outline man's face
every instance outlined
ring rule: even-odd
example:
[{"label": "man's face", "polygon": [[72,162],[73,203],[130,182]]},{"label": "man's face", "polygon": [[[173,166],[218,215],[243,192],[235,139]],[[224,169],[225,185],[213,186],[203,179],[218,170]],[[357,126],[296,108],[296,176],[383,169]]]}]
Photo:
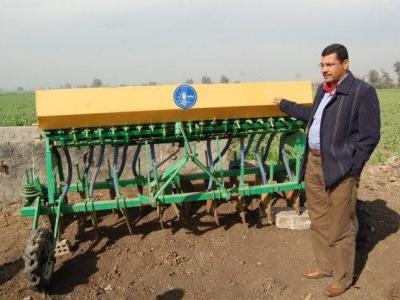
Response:
[{"label": "man's face", "polygon": [[335,84],[339,82],[343,76],[347,73],[349,65],[349,61],[347,59],[342,62],[339,60],[336,53],[334,53],[329,55],[321,57],[321,62],[320,66],[321,68],[321,72],[325,80],[328,84]]}]

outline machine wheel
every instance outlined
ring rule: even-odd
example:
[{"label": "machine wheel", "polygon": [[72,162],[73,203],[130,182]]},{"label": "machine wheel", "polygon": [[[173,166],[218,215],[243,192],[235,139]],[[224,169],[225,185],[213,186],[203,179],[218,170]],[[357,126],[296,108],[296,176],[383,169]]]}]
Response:
[{"label": "machine wheel", "polygon": [[45,228],[40,228],[33,231],[28,241],[23,257],[25,264],[25,268],[23,273],[28,282],[29,287],[34,290],[42,290],[49,285],[53,273],[55,260],[54,258],[52,245],[53,237],[51,231]]}]

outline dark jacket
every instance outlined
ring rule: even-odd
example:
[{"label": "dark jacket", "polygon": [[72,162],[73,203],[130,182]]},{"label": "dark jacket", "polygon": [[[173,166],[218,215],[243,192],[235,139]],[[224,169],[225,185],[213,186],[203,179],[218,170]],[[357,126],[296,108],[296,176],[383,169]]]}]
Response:
[{"label": "dark jacket", "polygon": [[[350,72],[338,86],[335,94],[324,110],[321,118],[320,141],[322,165],[325,183],[327,189],[335,185],[341,179],[350,172],[360,176],[365,163],[369,158],[379,141],[380,137],[380,118],[379,101],[375,89],[363,81],[356,78]],[[306,133],[308,137],[308,132],[313,120],[313,117],[325,93],[321,84],[318,89],[312,106],[304,106],[288,100],[282,100],[280,104],[280,109],[289,115],[308,122]],[[307,162],[308,150],[308,139],[303,162],[300,181],[304,180],[305,168]]]}]

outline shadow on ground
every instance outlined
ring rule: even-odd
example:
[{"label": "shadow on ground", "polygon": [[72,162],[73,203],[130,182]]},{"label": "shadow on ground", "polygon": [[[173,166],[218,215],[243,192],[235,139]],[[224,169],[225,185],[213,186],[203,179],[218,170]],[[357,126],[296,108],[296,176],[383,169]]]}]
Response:
[{"label": "shadow on ground", "polygon": [[[47,291],[49,295],[64,295],[73,291],[76,286],[87,284],[91,276],[98,271],[97,263],[99,255],[108,249],[119,240],[129,234],[124,218],[120,217],[112,226],[106,226],[101,223],[102,216],[99,215],[99,221],[98,231],[99,239],[95,240],[94,230],[84,231],[76,235],[76,243],[72,246],[72,250],[77,250],[81,242],[92,241],[90,247],[84,252],[76,255],[67,260],[63,261],[60,267],[54,272],[52,281]],[[182,229],[186,229],[189,234],[202,235],[208,232],[222,227],[227,231],[235,224],[240,224],[240,219],[237,213],[221,213],[219,216],[220,226],[216,225],[211,216],[209,220],[201,220],[207,213],[204,208],[204,203],[197,203],[191,207],[191,211],[186,221],[178,220],[177,216],[173,215],[165,216],[163,224],[164,230],[171,230],[171,234],[175,234]],[[137,235],[141,236],[142,240],[155,231],[163,230],[153,208],[149,207],[144,207],[140,213],[132,211],[132,223],[133,235]],[[181,299],[183,296],[183,290],[177,289],[159,296],[158,299]],[[252,226],[256,223],[257,217],[257,213],[248,210],[247,215],[248,224],[242,226]],[[88,218],[85,225],[91,227],[90,218]],[[99,250],[97,246],[101,243],[102,245]],[[150,215],[150,219],[146,217]]]},{"label": "shadow on ground", "polygon": [[381,199],[377,199],[372,201],[365,201],[359,200],[357,203],[357,216],[359,220],[359,232],[357,238],[357,246],[355,268],[355,277],[354,284],[356,283],[366,264],[369,254],[379,242],[385,239],[399,230],[400,226],[400,217],[398,213],[387,206],[387,202]]},{"label": "shadow on ground", "polygon": [[159,295],[155,298],[158,300],[178,300],[183,299],[184,294],[185,294],[183,289],[179,289],[179,288],[177,289],[173,289],[162,294],[163,295]]},{"label": "shadow on ground", "polygon": [[21,257],[11,262],[6,263],[0,266],[0,285],[4,284],[5,283],[11,279],[22,270],[24,266],[24,262],[22,258]]}]

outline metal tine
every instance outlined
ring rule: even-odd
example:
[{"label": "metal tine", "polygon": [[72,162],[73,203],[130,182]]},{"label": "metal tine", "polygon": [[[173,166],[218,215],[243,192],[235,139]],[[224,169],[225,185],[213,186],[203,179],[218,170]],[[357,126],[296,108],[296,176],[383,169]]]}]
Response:
[{"label": "metal tine", "polygon": [[[89,196],[92,200],[93,201],[94,192],[94,188],[97,177],[104,158],[105,146],[104,144],[101,144],[100,148],[99,157],[96,163],[96,166],[93,173],[90,184],[89,189]],[[98,221],[96,211],[92,211],[91,213],[92,223],[94,228],[95,238],[97,241],[98,237]]]},{"label": "metal tine", "polygon": [[[262,194],[261,197],[259,213],[260,220],[265,215],[267,215],[267,221],[269,224],[273,224],[272,219],[272,205],[277,201],[272,199],[270,194]],[[264,152],[262,159],[262,163],[265,164],[266,161],[271,148],[272,143],[276,135],[276,132],[272,132],[269,137]]]},{"label": "metal tine", "polygon": [[[219,226],[219,221],[218,216],[217,207],[215,199],[208,199],[206,205],[208,214],[213,213],[216,224]],[[212,140],[208,139],[206,145],[207,149],[206,154],[207,152],[207,160],[209,165],[209,169],[212,174],[214,171],[214,167],[215,161],[213,160],[211,148],[211,141]],[[207,189],[208,191],[212,189],[213,187],[213,182],[212,178],[209,178],[208,186]]]},{"label": "metal tine", "polygon": [[[94,152],[94,147],[95,146],[91,145],[89,147],[89,151],[84,154],[84,168],[82,176],[83,181],[84,191],[80,193],[81,199],[86,199],[89,185],[88,182],[88,175],[91,165],[92,167]],[[79,213],[78,218],[78,229],[80,232],[83,228],[81,227],[86,220],[86,216],[84,215],[80,215]]]},{"label": "metal tine", "polygon": [[85,182],[86,183],[87,183],[87,179],[89,170],[93,162],[94,150],[94,146],[90,144],[89,149],[85,162],[84,170],[83,171],[83,175],[82,175]]},{"label": "metal tine", "polygon": [[285,169],[287,174],[290,181],[292,181],[293,176],[289,166],[289,162],[284,147],[286,135],[284,134],[282,134],[280,141],[280,148],[279,146],[280,154],[281,158],[284,164]]},{"label": "metal tine", "polygon": [[[214,161],[212,156],[211,145],[211,141],[212,140],[208,139],[206,144],[207,150],[207,155],[209,167],[210,172],[213,173],[214,171]],[[210,177],[208,184],[207,190],[211,190],[213,186],[213,182],[211,178]]]},{"label": "metal tine", "polygon": [[[119,146],[117,144],[115,145],[114,146],[114,152],[112,168],[112,177],[115,195],[117,198],[121,195],[120,191],[119,182],[119,170],[117,169],[118,159],[119,150]],[[126,208],[122,208],[120,209],[125,218],[126,223],[130,234],[131,235],[133,234],[130,220],[128,212]],[[124,160],[121,164],[125,165],[125,164]],[[125,161],[126,159],[126,151],[125,153]]]},{"label": "metal tine", "polygon": [[[158,174],[158,170],[157,172],[158,164],[156,159],[155,148],[155,144],[151,142],[150,147],[150,152],[152,168],[153,175],[156,181],[155,190],[156,188],[155,195],[156,194],[160,186],[159,187]],[[163,216],[164,210],[165,212],[165,207],[163,206],[158,202],[157,205],[157,212],[159,219],[160,224],[162,229],[164,229]],[[179,209],[175,203],[171,204],[178,219],[179,219],[181,214]]]},{"label": "metal tine", "polygon": [[[69,150],[67,147],[63,147],[63,151],[66,159],[67,165],[67,178],[65,182],[64,180],[64,186],[61,194],[59,198],[58,199],[59,201],[64,202],[67,198],[68,191],[72,181],[72,177],[73,171],[72,163],[70,155]],[[61,232],[61,220],[60,218],[59,226],[58,230],[56,229],[58,228],[52,229],[59,231],[57,232],[58,240],[60,240]],[[61,157],[56,147],[55,150],[58,156],[61,161]]]},{"label": "metal tine", "polygon": [[268,200],[267,213],[267,217],[269,221],[270,224],[273,224],[272,217],[272,206],[274,205],[278,198],[271,199],[271,197],[267,197],[269,198],[265,200]]},{"label": "metal tine", "polygon": [[[281,137],[280,148],[280,152],[288,178],[291,181],[293,181],[293,175],[289,165],[289,161],[285,149],[284,150],[285,139],[287,135],[283,134]],[[299,194],[297,190],[290,190],[285,193],[286,195],[286,201],[291,203],[293,208],[299,216],[300,214],[300,199]]]},{"label": "metal tine", "polygon": [[293,209],[295,210],[298,215],[300,215],[301,214],[300,209],[300,194],[298,190],[291,190],[293,191],[289,191],[288,196],[289,200],[292,204]]},{"label": "metal tine", "polygon": [[94,190],[94,186],[102,163],[104,158],[105,146],[103,143],[100,147],[99,157],[96,163],[96,166],[93,173],[93,176],[92,176],[89,188],[89,198],[93,198]]},{"label": "metal tine", "polygon": [[[262,183],[263,185],[267,184],[266,171],[265,173],[264,163],[260,157],[260,153],[259,152],[261,144],[264,139],[266,135],[266,133],[262,133],[256,145],[255,151],[254,151],[256,159],[257,162],[260,170]],[[265,205],[268,200],[269,202],[269,194],[267,193],[263,193],[260,198],[259,209],[259,224],[263,223],[262,222],[262,218],[266,215],[265,210],[266,210]],[[269,218],[268,222],[271,223],[271,221]]]},{"label": "metal tine", "polygon": [[[224,147],[214,161],[212,157],[211,144],[211,140],[207,140],[207,149],[206,154],[208,154],[207,157],[207,162],[210,167],[210,171],[213,172],[214,170],[214,166],[219,162],[220,156],[222,160],[222,158],[226,153],[229,149],[232,142],[232,138],[230,137],[229,137]],[[217,225],[219,226],[219,218],[217,209],[217,205],[216,201],[212,200],[207,200],[207,212],[209,213],[213,212],[214,218]],[[210,180],[208,185],[208,189],[209,191],[212,187],[213,183],[211,179]]]},{"label": "metal tine", "polygon": [[[154,143],[150,143],[149,145],[150,147],[150,151],[151,165],[153,173],[154,179],[156,180],[156,184],[154,187],[156,193],[159,187],[158,185],[158,181],[157,162],[155,152],[155,147]],[[160,224],[162,229],[164,229],[163,218],[163,214],[164,210],[161,206],[159,202],[158,201],[156,206],[157,208],[157,212]]]},{"label": "metal tine", "polygon": [[[246,221],[244,209],[244,196],[243,198],[240,194],[238,197],[238,201],[236,207],[239,213],[240,218],[242,223],[246,225]],[[240,167],[243,168],[244,166],[244,160],[246,153],[245,154],[244,141],[244,137],[240,137],[240,147],[241,151],[240,156]]]},{"label": "metal tine", "polygon": [[162,218],[163,214],[163,209],[159,203],[158,202],[156,208],[157,212],[157,216],[158,215],[161,228],[162,229],[164,229],[164,226]]},{"label": "metal tine", "polygon": [[[279,148],[280,160],[282,160],[288,177],[289,181],[293,181],[293,176],[289,165],[289,161],[285,149],[284,149],[286,134],[282,134],[281,136]],[[294,190],[291,190],[284,193],[286,201],[291,203],[294,204],[293,207],[297,214],[300,214],[300,204],[298,199],[294,199],[296,198],[296,194]]]}]

